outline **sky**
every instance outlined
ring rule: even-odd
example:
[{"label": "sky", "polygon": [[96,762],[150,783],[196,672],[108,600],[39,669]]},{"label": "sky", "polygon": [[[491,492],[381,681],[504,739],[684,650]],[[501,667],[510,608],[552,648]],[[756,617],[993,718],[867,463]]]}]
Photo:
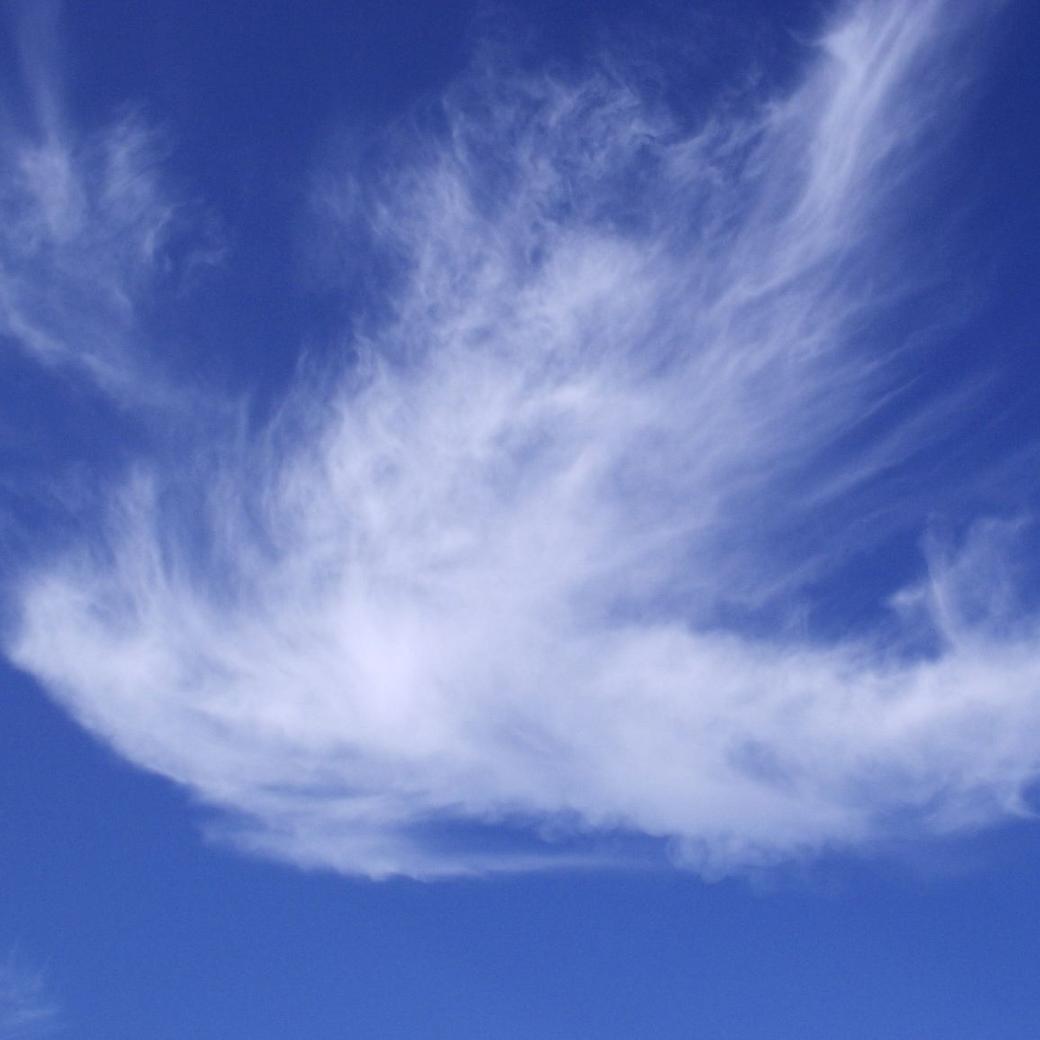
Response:
[{"label": "sky", "polygon": [[1022,0],[439,3],[95,3],[4,2],[0,33],[0,1038],[604,1038],[1035,1038],[1040,907],[1040,570],[1037,309],[1040,10]]}]

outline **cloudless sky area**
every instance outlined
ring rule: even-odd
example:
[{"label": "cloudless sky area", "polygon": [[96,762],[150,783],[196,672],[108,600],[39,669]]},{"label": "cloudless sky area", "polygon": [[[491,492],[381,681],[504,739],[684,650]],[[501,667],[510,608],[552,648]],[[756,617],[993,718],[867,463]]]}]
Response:
[{"label": "cloudless sky area", "polygon": [[534,0],[475,2],[4,0],[0,35],[0,1039],[151,1040],[615,1040],[1034,1040],[1040,1033],[1040,494],[1040,304],[1040,7],[1025,0]]}]

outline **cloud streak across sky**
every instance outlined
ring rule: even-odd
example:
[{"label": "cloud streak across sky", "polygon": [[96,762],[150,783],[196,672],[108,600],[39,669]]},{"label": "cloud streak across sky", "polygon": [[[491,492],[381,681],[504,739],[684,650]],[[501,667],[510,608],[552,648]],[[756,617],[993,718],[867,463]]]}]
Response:
[{"label": "cloud streak across sky", "polygon": [[[249,849],[347,873],[430,876],[610,861],[610,835],[640,835],[665,843],[680,863],[713,874],[874,843],[898,833],[943,834],[1027,812],[1023,793],[1040,767],[1040,669],[1036,620],[1013,606],[1015,577],[1000,546],[1014,538],[1014,522],[980,519],[954,549],[926,553],[918,577],[884,593],[874,629],[827,638],[796,622],[799,609],[841,571],[851,538],[867,552],[878,482],[935,437],[950,404],[897,408],[908,344],[879,319],[915,282],[901,266],[897,221],[928,176],[926,146],[947,95],[942,57],[970,19],[969,4],[877,2],[846,6],[810,47],[795,85],[723,100],[689,126],[608,64],[574,75],[533,74],[490,58],[446,94],[435,118],[401,128],[374,163],[329,162],[314,176],[313,204],[329,251],[350,251],[357,298],[342,364],[300,378],[264,428],[142,463],[116,492],[96,534],[20,577],[8,653],[88,728],[136,764],[175,780],[221,813],[219,831]],[[134,143],[147,130],[120,126],[93,152],[55,152],[54,134],[5,168],[22,220],[4,235],[1,293],[9,332],[43,360],[79,351],[119,367],[96,343],[147,337],[121,331],[129,284],[147,296],[129,256],[151,258],[171,212]],[[72,332],[79,299],[64,273],[85,271],[111,288],[81,336]],[[146,363],[137,355],[105,386],[132,399]],[[126,178],[90,173],[113,146],[138,173]],[[98,226],[114,237],[95,266],[92,251]],[[45,291],[56,298],[46,325],[34,301]],[[498,827],[525,837],[502,847],[489,838]],[[111,228],[90,189],[113,199]]]},{"label": "cloud streak across sky", "polygon": [[[221,251],[213,231],[187,201],[176,196],[162,170],[170,148],[164,134],[128,105],[106,124],[87,132],[75,126],[65,111],[59,40],[59,4],[46,0],[38,4],[13,4],[10,8],[24,85],[19,104],[0,105],[0,345],[14,348],[52,370],[73,370],[127,406],[163,404],[157,361],[139,324],[162,294],[178,294],[191,267],[214,261]],[[184,238],[189,231],[195,236],[189,247]]]},{"label": "cloud streak across sky", "polygon": [[47,993],[43,980],[39,975],[28,972],[13,955],[9,954],[0,964],[0,1040],[22,1040],[51,1034],[58,1021],[58,1011]]}]

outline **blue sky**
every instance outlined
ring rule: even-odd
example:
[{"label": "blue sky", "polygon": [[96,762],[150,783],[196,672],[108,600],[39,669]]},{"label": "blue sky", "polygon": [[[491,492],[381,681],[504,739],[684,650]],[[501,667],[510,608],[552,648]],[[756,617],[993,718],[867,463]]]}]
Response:
[{"label": "blue sky", "polygon": [[1040,621],[1036,476],[1037,12],[1022,0],[554,4],[222,3],[213,10],[106,0],[91,4],[8,3],[0,40],[0,1037],[614,1038],[1035,1037],[1039,935]]}]

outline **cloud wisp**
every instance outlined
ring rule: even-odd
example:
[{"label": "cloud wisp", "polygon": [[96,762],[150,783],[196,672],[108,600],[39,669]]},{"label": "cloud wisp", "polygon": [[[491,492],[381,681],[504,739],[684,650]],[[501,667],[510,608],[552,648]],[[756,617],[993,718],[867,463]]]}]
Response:
[{"label": "cloud wisp", "polygon": [[48,996],[42,977],[26,971],[11,954],[0,963],[0,1040],[21,1040],[50,1034],[58,1023],[58,1011]]},{"label": "cloud wisp", "polygon": [[[219,256],[215,238],[196,210],[172,191],[162,170],[169,151],[164,135],[130,107],[105,124],[86,131],[76,127],[68,114],[60,70],[57,4],[46,0],[34,5],[13,5],[9,13],[22,73],[19,102],[0,109],[0,346],[12,347],[48,368],[79,374],[126,405],[155,405],[161,398],[155,355],[148,357],[141,316],[162,292],[176,292],[185,270]],[[200,240],[186,250],[185,235],[191,232]]]},{"label": "cloud wisp", "polygon": [[[8,652],[89,728],[137,764],[172,778],[226,814],[226,832],[247,848],[346,872],[432,876],[580,862],[595,835],[629,832],[667,841],[681,862],[711,873],[870,843],[904,827],[929,834],[987,823],[1024,810],[1022,791],[1040,767],[1037,622],[1008,608],[992,547],[1008,525],[977,524],[957,554],[934,554],[925,576],[895,596],[885,632],[824,641],[784,619],[782,605],[801,602],[841,564],[839,544],[813,531],[856,530],[879,479],[932,433],[928,417],[884,421],[907,343],[883,341],[876,315],[906,290],[892,225],[922,175],[921,144],[943,96],[939,59],[955,27],[951,4],[867,2],[848,8],[811,51],[798,86],[771,97],[726,102],[691,130],[606,69],[569,79],[490,69],[448,94],[434,126],[404,131],[365,174],[330,168],[316,180],[316,206],[376,271],[349,338],[351,360],[333,378],[300,380],[278,417],[249,443],[141,470],[114,500],[103,538],[26,576],[19,588],[22,619]],[[526,847],[503,852],[457,833],[500,825],[527,830]]]}]

